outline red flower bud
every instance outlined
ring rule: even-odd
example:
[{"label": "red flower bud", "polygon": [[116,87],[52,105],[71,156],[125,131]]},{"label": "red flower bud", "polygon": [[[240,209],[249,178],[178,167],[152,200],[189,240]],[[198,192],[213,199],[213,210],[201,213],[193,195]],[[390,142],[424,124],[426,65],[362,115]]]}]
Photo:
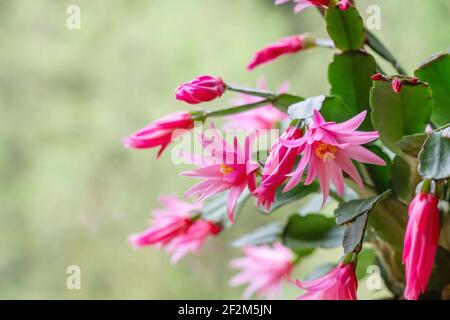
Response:
[{"label": "red flower bud", "polygon": [[417,84],[419,80],[417,77],[413,77],[410,79],[410,83],[415,84]]},{"label": "red flower bud", "polygon": [[220,77],[215,77],[206,75],[204,76],[200,76],[194,79],[187,83],[180,85],[176,90],[176,99],[183,101],[190,104],[196,104],[213,100],[219,97],[223,94],[226,89],[226,85]]},{"label": "red flower bud", "polygon": [[374,81],[379,81],[383,79],[383,75],[381,73],[377,73],[375,74],[370,78]]},{"label": "red flower bud", "polygon": [[400,92],[402,88],[402,82],[399,78],[395,78],[392,82],[392,87],[395,93],[400,93]]}]

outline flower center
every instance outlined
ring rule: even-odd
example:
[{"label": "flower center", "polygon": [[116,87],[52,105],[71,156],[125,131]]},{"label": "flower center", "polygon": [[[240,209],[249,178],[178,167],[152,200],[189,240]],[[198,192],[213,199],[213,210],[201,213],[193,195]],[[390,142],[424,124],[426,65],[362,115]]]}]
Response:
[{"label": "flower center", "polygon": [[323,143],[321,143],[316,147],[315,151],[316,155],[321,159],[325,161],[333,160],[335,156],[337,149],[335,146]]},{"label": "flower center", "polygon": [[222,175],[225,175],[233,172],[234,171],[233,168],[224,164],[221,164],[220,167],[220,171]]}]

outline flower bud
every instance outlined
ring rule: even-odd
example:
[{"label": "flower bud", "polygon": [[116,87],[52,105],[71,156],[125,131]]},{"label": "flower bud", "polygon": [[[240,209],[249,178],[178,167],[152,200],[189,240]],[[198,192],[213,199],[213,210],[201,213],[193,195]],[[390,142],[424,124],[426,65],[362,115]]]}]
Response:
[{"label": "flower bud", "polygon": [[392,87],[395,93],[399,94],[402,88],[402,82],[399,78],[395,78],[392,82]]},{"label": "flower bud", "polygon": [[254,57],[247,67],[249,71],[260,65],[274,60],[283,55],[292,54],[304,49],[316,46],[315,42],[316,38],[312,35],[308,34],[301,35],[296,35],[287,37],[280,39],[277,43],[270,44],[265,47],[257,52],[256,52]]},{"label": "flower bud", "polygon": [[226,85],[220,77],[215,77],[207,75],[203,75],[205,76],[200,76],[188,82],[181,85],[176,89],[176,99],[183,101],[190,104],[196,104],[213,100],[219,97],[223,94],[226,89]]},{"label": "flower bud", "polygon": [[370,78],[374,81],[379,81],[383,79],[383,75],[381,73],[377,73],[375,74]]}]

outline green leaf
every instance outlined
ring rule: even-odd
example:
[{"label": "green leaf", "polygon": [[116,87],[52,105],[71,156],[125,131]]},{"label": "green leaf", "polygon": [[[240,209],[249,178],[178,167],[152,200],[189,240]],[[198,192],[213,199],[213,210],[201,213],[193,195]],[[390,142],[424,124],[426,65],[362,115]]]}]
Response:
[{"label": "green leaf", "polygon": [[431,89],[425,83],[413,84],[404,83],[400,93],[394,93],[390,81],[375,81],[374,86],[370,92],[370,105],[372,109],[372,123],[375,129],[379,131],[381,140],[392,151],[398,154],[402,154],[401,149],[397,146],[397,142],[404,136],[424,132],[430,117],[433,103]]},{"label": "green leaf", "polygon": [[367,169],[369,175],[374,184],[376,191],[380,193],[386,191],[390,186],[390,174],[391,160],[387,154],[378,146],[372,144],[365,147],[380,157],[386,162],[386,166],[381,166],[370,164],[365,165]]},{"label": "green leaf", "polygon": [[313,193],[317,192],[320,188],[318,182],[314,182],[309,185],[298,184],[296,187],[289,191],[284,193],[282,192],[284,185],[277,189],[274,202],[271,207],[269,211],[262,207],[259,208],[260,211],[267,214],[271,213],[280,208],[288,204],[301,199]]},{"label": "green leaf", "polygon": [[367,268],[372,265],[376,265],[376,255],[373,249],[363,249],[358,255],[358,260],[357,265],[356,272],[355,272],[358,279],[363,279],[366,275],[367,277]]},{"label": "green leaf", "polygon": [[403,137],[397,142],[397,146],[401,149],[401,151],[411,156],[416,157],[417,157],[427,137],[427,133],[416,133],[418,134],[408,135]]},{"label": "green leaf", "polygon": [[433,56],[429,59],[415,71],[415,75],[422,80],[427,82],[430,86],[433,92],[434,105],[431,117],[432,122],[439,126],[441,126],[450,123],[450,56],[448,53],[444,53]]},{"label": "green leaf", "polygon": [[336,7],[326,10],[325,18],[327,26],[327,30],[336,47],[344,51],[348,51],[361,49],[363,47],[365,40],[365,35],[363,22],[356,8],[352,7],[344,11]]},{"label": "green leaf", "polygon": [[341,203],[337,206],[339,207],[334,210],[334,214],[336,218],[336,223],[340,225],[349,223],[357,218],[362,215],[369,213],[373,209],[375,205],[384,200],[390,195],[391,191],[387,190],[382,194],[365,199],[361,199],[351,200],[347,202]]},{"label": "green leaf", "polygon": [[413,198],[415,194],[415,189],[417,185],[421,180],[418,174],[417,169],[418,164],[416,159],[411,157],[405,156],[396,156],[392,164],[391,169],[391,184],[393,192],[397,198],[402,200],[405,203],[409,203]]},{"label": "green leaf", "polygon": [[446,179],[450,177],[450,127],[440,132],[432,132],[426,140],[422,149],[419,155],[419,174],[424,178],[439,180],[442,179]]},{"label": "green leaf", "polygon": [[328,96],[323,103],[320,111],[324,118],[328,121],[332,121],[338,123],[348,120],[354,116],[353,109],[343,101],[341,97],[337,96]]},{"label": "green leaf", "polygon": [[282,236],[285,245],[295,250],[302,249],[309,249],[318,247],[327,248],[337,247],[342,240],[343,228],[336,225],[333,218],[329,218],[319,214],[310,214],[306,216],[301,216],[297,214],[293,214],[289,219]]},{"label": "green leaf", "polygon": [[428,291],[436,291],[437,296],[441,296],[442,292],[450,283],[450,252],[439,246],[436,252],[434,264],[432,273],[430,277],[429,282],[427,287]]},{"label": "green leaf", "polygon": [[[227,192],[222,192],[205,200],[204,203],[201,215],[203,219],[215,222],[229,223],[228,215],[226,205],[229,192],[225,191]],[[234,215],[235,221],[240,212],[245,201],[249,198],[250,194],[247,189],[241,194],[238,200],[235,208]]]},{"label": "green leaf", "polygon": [[234,247],[253,246],[265,244],[272,243],[276,241],[279,238],[283,231],[283,226],[278,222],[274,222],[256,229],[249,233],[241,237],[233,242],[232,245]]},{"label": "green leaf", "polygon": [[[330,65],[328,71],[328,77],[331,88],[331,94],[339,97],[352,109],[351,117],[365,110],[369,110],[369,92],[372,85],[371,77],[376,71],[376,63],[373,57],[367,53],[359,52],[345,52],[340,54],[336,54],[333,61]],[[373,130],[368,116],[361,126],[361,130]]]},{"label": "green leaf", "polygon": [[360,215],[345,229],[343,238],[342,245],[344,249],[344,253],[349,253],[355,251],[362,242],[363,240],[368,219],[368,214],[366,213],[361,215]]},{"label": "green leaf", "polygon": [[312,117],[314,110],[320,110],[321,113],[327,121],[341,122],[345,121],[349,119],[353,116],[353,112],[351,108],[346,104],[343,101],[340,97],[336,96],[326,96],[323,95],[319,96],[308,98],[303,101],[290,106],[288,110],[288,113],[291,119],[304,119]]},{"label": "green leaf", "polygon": [[286,112],[290,106],[296,103],[300,102],[304,100],[302,97],[290,94],[285,93],[280,95],[274,100],[272,104],[277,108],[281,110]]}]

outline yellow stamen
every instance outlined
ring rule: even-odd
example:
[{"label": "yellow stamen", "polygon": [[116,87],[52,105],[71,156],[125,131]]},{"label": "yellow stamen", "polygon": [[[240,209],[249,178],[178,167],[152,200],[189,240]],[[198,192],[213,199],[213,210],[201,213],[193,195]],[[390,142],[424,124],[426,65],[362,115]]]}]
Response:
[{"label": "yellow stamen", "polygon": [[225,175],[233,172],[234,171],[231,167],[224,164],[221,164],[220,166],[220,170],[221,174]]},{"label": "yellow stamen", "polygon": [[317,156],[321,159],[325,161],[333,160],[335,156],[337,149],[335,146],[323,143],[320,143],[316,148],[315,152]]}]

